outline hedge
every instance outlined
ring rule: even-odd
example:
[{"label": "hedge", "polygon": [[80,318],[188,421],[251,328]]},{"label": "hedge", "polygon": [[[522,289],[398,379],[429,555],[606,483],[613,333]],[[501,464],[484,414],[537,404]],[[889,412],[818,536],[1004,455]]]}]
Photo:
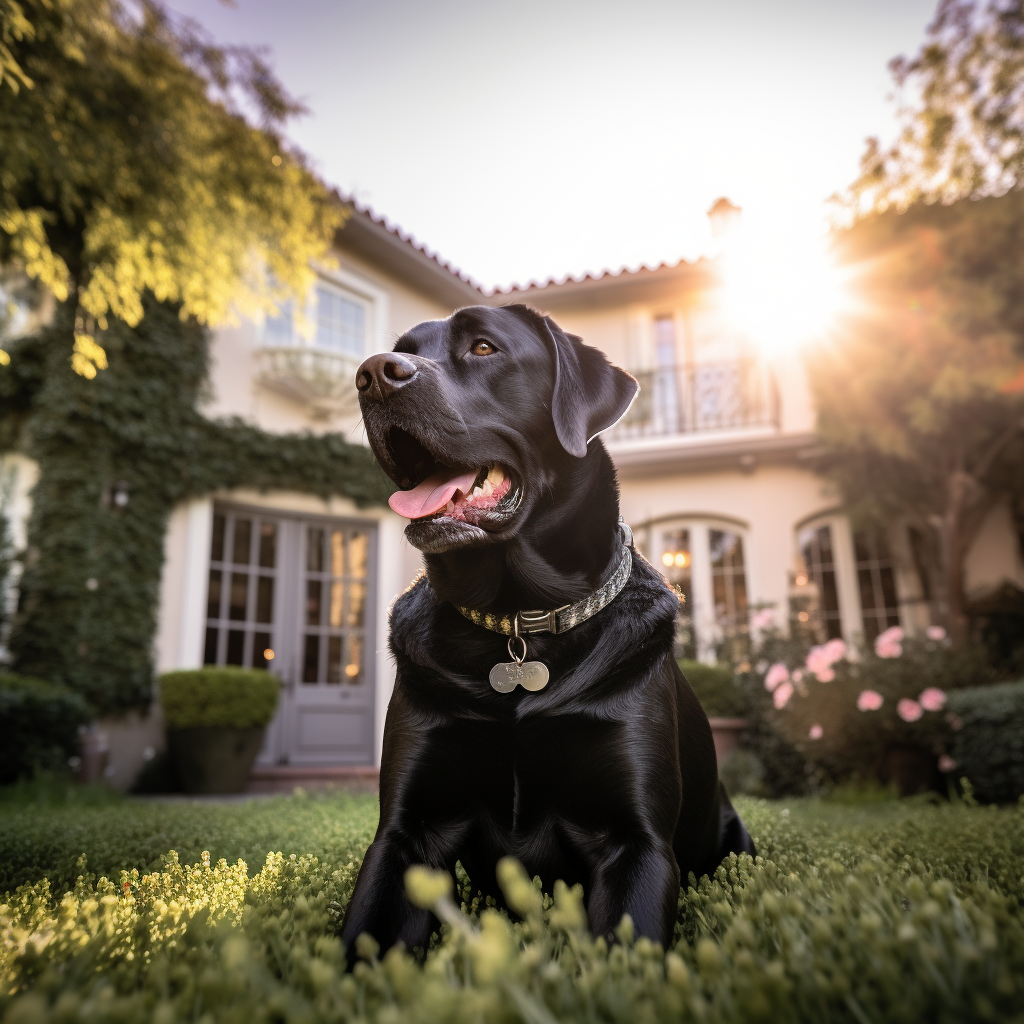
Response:
[{"label": "hedge", "polygon": [[949,709],[957,717],[953,756],[958,765],[957,772],[970,780],[976,796],[983,801],[1016,801],[1024,792],[1024,681],[1020,681],[951,692],[949,696]]},{"label": "hedge", "polygon": [[731,667],[721,664],[711,665],[692,660],[680,659],[679,665],[709,717],[739,717],[745,714],[746,702],[743,694],[735,684]]},{"label": "hedge", "polygon": [[277,707],[280,685],[277,678],[265,670],[223,666],[166,673],[160,677],[160,699],[167,727],[173,729],[221,727],[248,728],[264,726],[270,722]]},{"label": "hedge", "polygon": [[[681,890],[675,941],[667,954],[621,923],[614,946],[585,932],[579,893],[557,885],[548,899],[510,864],[502,872],[506,897],[524,916],[516,925],[481,901],[461,874],[453,903],[437,902],[436,879],[421,878],[416,895],[450,918],[422,967],[410,953],[358,944],[363,962],[347,977],[336,929],[372,828],[372,802],[333,797],[268,801],[232,806],[117,804],[95,810],[30,808],[0,815],[0,863],[49,834],[53,851],[91,850],[95,865],[110,864],[138,830],[190,850],[198,840],[210,843],[193,863],[168,853],[161,864],[98,879],[82,861],[71,892],[39,880],[4,898],[0,919],[0,1020],[13,1022],[222,1021],[510,1022],[759,1021],[1024,1021],[1024,811],[965,805],[888,804],[855,810],[798,800],[783,806],[748,799],[737,802],[763,856],[729,860],[714,876]],[[244,822],[274,844],[256,874],[234,858],[239,848],[251,849]],[[358,826],[342,835],[345,816]]]},{"label": "hedge", "polygon": [[86,722],[88,713],[84,698],[66,688],[37,679],[9,673],[0,673],[0,785],[29,777],[36,771],[67,770],[67,761],[78,750],[78,727]]}]

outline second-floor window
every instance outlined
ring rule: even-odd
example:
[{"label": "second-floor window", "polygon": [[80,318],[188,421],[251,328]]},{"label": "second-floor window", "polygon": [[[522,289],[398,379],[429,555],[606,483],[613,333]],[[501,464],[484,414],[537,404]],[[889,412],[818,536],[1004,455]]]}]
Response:
[{"label": "second-floor window", "polygon": [[266,319],[263,331],[263,344],[270,346],[286,346],[307,344],[317,348],[353,356],[361,359],[365,351],[367,328],[367,312],[365,304],[357,297],[321,281],[314,289],[308,313],[313,328],[312,337],[306,342],[299,334],[295,320],[294,304],[290,301],[282,304],[278,315]]}]

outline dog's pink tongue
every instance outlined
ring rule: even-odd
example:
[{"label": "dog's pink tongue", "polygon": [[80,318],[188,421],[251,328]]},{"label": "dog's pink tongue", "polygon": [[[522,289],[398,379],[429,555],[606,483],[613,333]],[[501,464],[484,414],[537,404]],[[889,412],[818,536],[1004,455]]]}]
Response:
[{"label": "dog's pink tongue", "polygon": [[432,515],[444,507],[458,490],[468,494],[478,474],[478,470],[462,473],[445,469],[429,477],[411,490],[394,492],[389,499],[389,504],[393,511],[406,518],[414,519]]}]

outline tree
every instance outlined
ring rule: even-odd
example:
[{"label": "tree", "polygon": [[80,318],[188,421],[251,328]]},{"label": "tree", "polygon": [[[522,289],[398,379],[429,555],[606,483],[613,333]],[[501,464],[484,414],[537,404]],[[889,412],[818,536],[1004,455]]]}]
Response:
[{"label": "tree", "polygon": [[272,309],[286,297],[306,292],[312,280],[311,262],[324,258],[343,213],[297,152],[288,148],[280,134],[285,121],[303,110],[283,89],[260,54],[249,49],[214,46],[191,21],[173,19],[157,0],[0,0],[0,265],[15,266],[72,305],[75,314],[72,364],[79,373],[92,377],[107,359],[95,336],[113,315],[133,327],[143,317],[145,293],[178,306],[180,317],[212,325],[245,313]]},{"label": "tree", "polygon": [[871,212],[894,205],[902,209],[919,200],[947,202],[996,195],[1019,188],[1024,180],[1024,0],[993,0],[984,7],[975,0],[941,0],[924,43],[915,57],[897,57],[889,65],[901,93],[912,98],[899,108],[900,130],[894,144],[884,148],[877,138],[869,139],[859,177],[846,197],[846,204],[856,212]]},{"label": "tree", "polygon": [[824,447],[824,470],[837,483],[855,518],[883,525],[901,522],[914,528],[927,553],[923,563],[937,567],[930,584],[954,642],[963,643],[969,631],[964,581],[964,555],[995,502],[1024,494],[1024,269],[1024,191],[997,198],[964,200],[947,206],[918,202],[902,213],[894,209],[864,217],[838,239],[844,261],[859,269],[860,314],[849,318],[833,344],[822,346],[810,359],[811,383],[818,409],[818,431]]}]

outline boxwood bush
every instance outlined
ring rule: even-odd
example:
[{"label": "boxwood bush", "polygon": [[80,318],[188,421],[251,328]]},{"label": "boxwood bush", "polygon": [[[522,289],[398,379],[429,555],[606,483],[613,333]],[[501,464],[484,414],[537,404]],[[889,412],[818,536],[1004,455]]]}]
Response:
[{"label": "boxwood bush", "polygon": [[0,673],[0,784],[8,784],[31,775],[37,771],[67,770],[68,759],[76,753],[78,746],[78,727],[86,722],[88,717],[87,705],[81,696],[65,688],[42,680],[9,673]]},{"label": "boxwood bush", "polygon": [[273,717],[279,697],[279,680],[268,671],[224,666],[171,672],[160,677],[160,698],[167,727],[173,729],[220,727],[253,728],[267,725]]},{"label": "boxwood bush", "polygon": [[[587,934],[580,892],[555,884],[549,898],[511,863],[500,872],[504,895],[521,916],[515,924],[478,895],[463,872],[454,884],[425,874],[411,880],[410,896],[435,907],[447,921],[421,964],[412,953],[359,942],[360,964],[346,976],[337,927],[374,824],[373,801],[342,797],[273,799],[241,805],[145,804],[130,800],[103,808],[0,808],[0,863],[31,858],[34,881],[0,900],[0,1016],[4,1024],[125,1021],[322,1022],[357,1020],[375,1024],[688,1021],[718,1024],[747,1022],[1021,1021],[1024,1002],[1024,810],[912,801],[854,808],[797,800],[782,805],[745,799],[737,803],[760,849],[759,859],[732,858],[710,879],[689,879],[679,895],[677,927],[670,951],[639,939],[624,919],[612,944]],[[66,887],[44,881],[75,848],[84,853]],[[162,843],[183,852],[149,860]],[[245,862],[236,858],[261,850],[276,851]]]},{"label": "boxwood bush", "polygon": [[956,716],[953,751],[958,773],[968,778],[978,799],[985,801],[1015,802],[1024,792],[1024,681],[1013,682],[952,692],[949,698],[949,710]]},{"label": "boxwood bush", "polygon": [[711,665],[693,660],[681,659],[679,665],[709,717],[740,717],[745,714],[746,704],[743,694],[734,682],[733,673],[731,666],[719,664]]}]

